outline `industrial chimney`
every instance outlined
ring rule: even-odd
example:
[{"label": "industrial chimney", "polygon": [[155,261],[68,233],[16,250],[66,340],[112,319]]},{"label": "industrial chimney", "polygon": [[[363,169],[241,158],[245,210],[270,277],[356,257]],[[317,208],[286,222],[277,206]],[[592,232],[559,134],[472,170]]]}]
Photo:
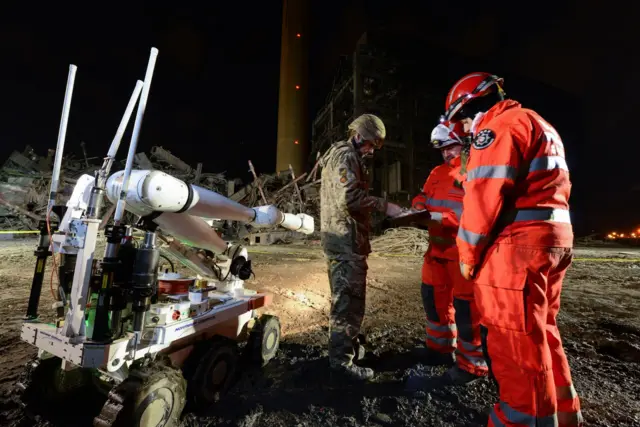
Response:
[{"label": "industrial chimney", "polygon": [[278,116],[277,151],[276,172],[288,170],[291,163],[296,175],[301,174],[306,170],[309,151],[308,120],[308,88],[309,6],[309,0],[283,0],[279,99]]}]

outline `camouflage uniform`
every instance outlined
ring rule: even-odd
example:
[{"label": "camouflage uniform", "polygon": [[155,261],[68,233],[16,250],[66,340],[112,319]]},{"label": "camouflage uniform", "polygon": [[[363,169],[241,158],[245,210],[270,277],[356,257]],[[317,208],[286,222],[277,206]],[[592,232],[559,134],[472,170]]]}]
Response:
[{"label": "camouflage uniform", "polygon": [[355,353],[353,341],[359,333],[365,310],[367,256],[371,252],[369,240],[370,224],[370,213],[375,210],[383,212],[387,209],[386,200],[368,195],[368,187],[361,158],[352,141],[342,141],[334,144],[322,159],[321,204],[321,233],[323,249],[328,262],[328,272],[332,296],[330,319],[330,362],[333,367],[351,366]]}]

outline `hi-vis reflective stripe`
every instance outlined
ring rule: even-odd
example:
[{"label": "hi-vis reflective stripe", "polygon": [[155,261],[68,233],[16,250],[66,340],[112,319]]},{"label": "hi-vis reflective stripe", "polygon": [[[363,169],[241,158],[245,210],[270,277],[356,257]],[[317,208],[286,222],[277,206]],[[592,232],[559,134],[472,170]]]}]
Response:
[{"label": "hi-vis reflective stripe", "polygon": [[428,198],[426,201],[427,206],[433,207],[446,208],[450,209],[455,212],[459,219],[462,213],[462,202],[453,201],[449,200]]},{"label": "hi-vis reflective stripe", "polygon": [[[506,419],[511,423],[525,426],[536,427],[558,427],[558,420],[556,414],[543,417],[537,417],[523,413],[512,408],[506,403],[502,401],[499,402],[500,408]],[[491,413],[491,419],[496,427],[505,427],[505,424],[500,421],[494,409]]]},{"label": "hi-vis reflective stripe", "polygon": [[559,425],[564,426],[578,427],[584,424],[583,416],[580,410],[576,412],[566,412],[558,411],[557,415],[558,419]]},{"label": "hi-vis reflective stripe", "polygon": [[[532,221],[547,221],[571,224],[571,221],[569,211],[564,209],[523,209],[517,211],[514,218],[513,222]],[[460,239],[469,244],[475,246],[479,244],[486,236],[482,234],[472,232],[461,227],[460,227],[457,235]]]},{"label": "hi-vis reflective stripe", "polygon": [[469,342],[465,341],[461,339],[460,342],[461,346],[467,351],[469,352],[473,352],[482,353],[482,345],[476,346]]},{"label": "hi-vis reflective stripe", "polygon": [[459,350],[459,345],[456,351],[456,357],[461,357],[465,359],[471,363],[474,366],[478,368],[488,368],[488,366],[486,360],[481,356],[473,356],[460,351]]},{"label": "hi-vis reflective stripe", "polygon": [[465,229],[459,226],[458,234],[457,236],[462,240],[470,245],[477,246],[486,236],[482,234],[472,232]]},{"label": "hi-vis reflective stripe", "polygon": [[436,344],[443,347],[452,347],[456,345],[456,338],[438,338],[428,335],[427,340],[431,341]]},{"label": "hi-vis reflective stripe", "polygon": [[473,169],[467,172],[467,176],[466,180],[469,181],[476,179],[484,178],[491,179],[515,179],[517,172],[515,168],[511,166],[503,165],[499,165],[497,166],[480,166]]},{"label": "hi-vis reflective stripe", "polygon": [[518,222],[523,221],[548,221],[566,223],[571,224],[571,220],[569,211],[564,209],[525,209],[517,211],[514,221]]},{"label": "hi-vis reflective stripe", "polygon": [[475,356],[468,353],[482,354],[482,347],[474,345],[459,338],[458,343],[458,347],[456,351],[457,357],[462,357],[467,360],[472,364],[477,367],[482,368],[488,368],[485,358],[482,356]]},{"label": "hi-vis reflective stripe", "polygon": [[557,399],[560,400],[571,400],[577,397],[577,393],[575,389],[573,384],[572,384],[568,386],[558,386],[556,387],[556,391]]},{"label": "hi-vis reflective stripe", "polygon": [[536,158],[530,163],[529,173],[537,171],[558,169],[562,169],[568,171],[568,167],[565,159],[559,156],[549,156]]},{"label": "hi-vis reflective stripe", "polygon": [[[514,180],[517,175],[517,171],[514,167],[506,165],[495,165],[491,166],[479,166],[467,172],[467,181],[484,178],[487,179],[507,179]],[[560,169],[568,171],[568,167],[565,159],[559,156],[547,156],[536,158],[530,163],[529,173],[547,170]]]},{"label": "hi-vis reflective stripe", "polygon": [[431,329],[432,330],[440,332],[445,332],[443,333],[450,332],[452,333],[458,330],[456,324],[449,324],[439,325],[428,320],[427,321],[427,328]]}]

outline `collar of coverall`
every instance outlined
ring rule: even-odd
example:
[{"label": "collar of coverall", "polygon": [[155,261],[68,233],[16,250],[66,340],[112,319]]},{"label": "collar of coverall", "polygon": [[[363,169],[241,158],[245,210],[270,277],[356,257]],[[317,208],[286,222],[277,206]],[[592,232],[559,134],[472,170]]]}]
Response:
[{"label": "collar of coverall", "polygon": [[515,108],[520,108],[521,104],[518,102],[513,100],[507,99],[497,103],[486,112],[480,120],[475,129],[475,134],[477,134],[477,131],[482,129],[484,125],[492,120],[506,111]]},{"label": "collar of coverall", "polygon": [[447,162],[445,163],[452,168],[455,168],[461,165],[461,155],[459,155]]}]

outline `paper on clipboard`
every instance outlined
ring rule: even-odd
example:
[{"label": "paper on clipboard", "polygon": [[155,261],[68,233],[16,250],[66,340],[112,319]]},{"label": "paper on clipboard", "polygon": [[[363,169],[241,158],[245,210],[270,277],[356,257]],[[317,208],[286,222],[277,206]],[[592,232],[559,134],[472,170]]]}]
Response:
[{"label": "paper on clipboard", "polygon": [[429,211],[425,210],[407,209],[406,211],[390,219],[391,223],[395,226],[399,226],[416,224],[418,225],[427,226],[427,223],[431,218]]}]

